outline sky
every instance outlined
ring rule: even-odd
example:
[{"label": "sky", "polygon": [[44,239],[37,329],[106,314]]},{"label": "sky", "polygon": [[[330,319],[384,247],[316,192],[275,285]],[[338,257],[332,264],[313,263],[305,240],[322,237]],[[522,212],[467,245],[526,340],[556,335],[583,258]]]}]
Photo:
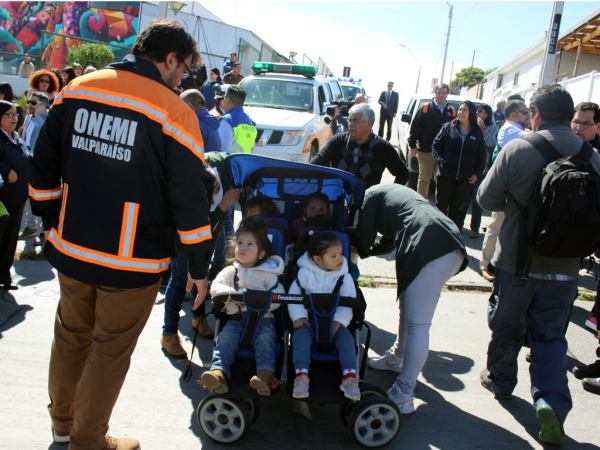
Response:
[{"label": "sky", "polygon": [[[419,92],[426,93],[430,91],[432,78],[440,78],[450,9],[446,2],[436,1],[403,2],[389,1],[329,1],[199,0],[200,4],[229,24],[251,30],[286,57],[291,50],[299,53],[295,60],[301,61],[303,53],[316,62],[320,56],[337,76],[341,76],[344,66],[351,66],[351,76],[361,78],[368,94],[377,98],[389,80],[394,81],[396,90],[400,93],[401,109],[415,91],[419,66],[421,70]],[[470,66],[475,52],[474,67],[489,69],[503,65],[544,37],[549,27],[553,3],[545,1],[522,2],[494,1],[450,1],[453,11],[444,82],[449,82],[451,66],[453,73]],[[560,31],[565,31],[600,8],[600,1],[567,1],[564,5]]]}]

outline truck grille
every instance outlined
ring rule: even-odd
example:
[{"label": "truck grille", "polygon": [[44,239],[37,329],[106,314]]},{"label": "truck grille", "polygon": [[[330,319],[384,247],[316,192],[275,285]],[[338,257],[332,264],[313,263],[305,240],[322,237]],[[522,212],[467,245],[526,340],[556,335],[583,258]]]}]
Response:
[{"label": "truck grille", "polygon": [[262,135],[264,130],[260,129],[257,129],[257,135],[255,141],[255,143],[258,143]]},{"label": "truck grille", "polygon": [[276,144],[280,144],[284,131],[273,131],[270,138],[268,142],[269,145]]}]

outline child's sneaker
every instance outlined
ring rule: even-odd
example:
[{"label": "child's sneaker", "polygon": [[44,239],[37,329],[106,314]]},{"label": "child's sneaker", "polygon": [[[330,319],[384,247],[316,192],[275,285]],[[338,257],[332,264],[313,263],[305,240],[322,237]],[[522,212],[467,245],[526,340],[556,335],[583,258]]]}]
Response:
[{"label": "child's sneaker", "polygon": [[389,350],[387,350],[384,356],[377,358],[370,358],[367,362],[367,366],[374,369],[381,370],[389,370],[401,373],[402,369],[402,360],[394,355],[391,354]]},{"label": "child's sneaker", "polygon": [[394,383],[392,387],[387,391],[388,397],[394,401],[400,410],[401,413],[406,415],[411,414],[415,412],[414,401],[414,394],[405,394],[398,388],[397,383]]},{"label": "child's sneaker", "polygon": [[344,393],[345,397],[346,397],[352,400],[359,401],[361,400],[361,393],[359,388],[359,384],[357,379],[353,377],[343,378],[340,388]]},{"label": "child's sneaker", "polygon": [[216,393],[221,394],[228,392],[228,387],[225,378],[225,374],[220,370],[215,368],[215,370],[204,372],[201,377],[201,383],[203,387],[210,390],[214,390]]},{"label": "child's sneaker", "polygon": [[305,398],[309,397],[309,379],[308,375],[304,374],[296,377],[294,382],[293,397],[296,398]]}]

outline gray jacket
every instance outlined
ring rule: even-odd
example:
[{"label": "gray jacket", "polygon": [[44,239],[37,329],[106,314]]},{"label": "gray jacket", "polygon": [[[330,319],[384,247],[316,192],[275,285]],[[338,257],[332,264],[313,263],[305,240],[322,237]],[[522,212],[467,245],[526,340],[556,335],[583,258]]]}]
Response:
[{"label": "gray jacket", "polygon": [[[510,198],[509,191],[521,205],[526,205],[543,168],[547,165],[542,155],[528,142],[522,139],[514,139],[505,146],[480,186],[477,195],[477,200],[483,209],[491,211],[505,211],[505,217],[500,233],[492,263],[494,266],[514,274],[517,254],[518,208]],[[552,120],[541,124],[537,131],[543,136],[564,156],[576,155],[582,147],[582,140],[572,132],[569,122],[565,120]],[[557,274],[578,277],[580,262],[578,258],[560,258],[546,257],[533,253],[532,260],[531,274]],[[594,153],[591,163],[600,175],[600,154]]]}]

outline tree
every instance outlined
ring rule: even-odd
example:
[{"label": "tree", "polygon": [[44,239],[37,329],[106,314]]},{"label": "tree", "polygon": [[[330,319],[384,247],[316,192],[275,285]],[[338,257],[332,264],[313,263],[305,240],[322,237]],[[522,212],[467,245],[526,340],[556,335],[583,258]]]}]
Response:
[{"label": "tree", "polygon": [[67,59],[69,65],[76,63],[80,64],[85,69],[89,64],[99,69],[101,69],[114,61],[114,54],[108,46],[98,43],[90,43],[88,44],[83,44],[78,47],[73,49],[69,49]]},{"label": "tree", "polygon": [[451,83],[455,85],[467,86],[471,87],[486,81],[485,76],[484,70],[479,68],[472,68],[468,67],[466,68],[462,68],[460,72],[456,73],[456,77]]}]

